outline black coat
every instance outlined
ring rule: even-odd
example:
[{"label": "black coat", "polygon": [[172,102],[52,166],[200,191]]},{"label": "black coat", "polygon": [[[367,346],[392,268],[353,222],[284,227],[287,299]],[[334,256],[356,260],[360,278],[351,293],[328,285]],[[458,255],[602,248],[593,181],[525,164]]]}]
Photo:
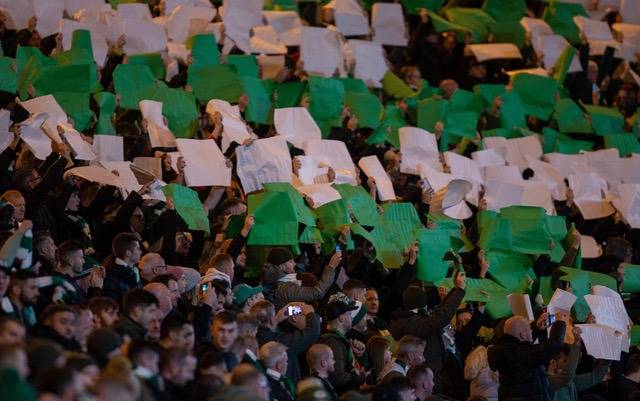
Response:
[{"label": "black coat", "polygon": [[106,265],[106,273],[103,285],[102,295],[113,299],[120,304],[125,293],[131,289],[136,288],[141,288],[142,284],[141,281],[137,281],[137,277],[134,271],[127,267],[119,265],[115,263],[115,257],[112,257]]},{"label": "black coat", "polygon": [[553,325],[548,339],[541,343],[535,344],[520,341],[511,335],[505,334],[493,345],[488,350],[488,360],[490,368],[499,373],[499,400],[505,400],[518,397],[531,401],[546,401],[550,400],[548,380],[546,376],[545,365],[561,351],[567,324],[562,321],[557,321]]}]

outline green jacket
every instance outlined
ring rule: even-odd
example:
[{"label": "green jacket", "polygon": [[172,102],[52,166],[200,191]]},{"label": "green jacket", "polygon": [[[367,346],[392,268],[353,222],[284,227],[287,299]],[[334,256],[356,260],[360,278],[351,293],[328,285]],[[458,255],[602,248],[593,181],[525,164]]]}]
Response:
[{"label": "green jacket", "polygon": [[585,390],[601,382],[609,369],[610,361],[602,360],[596,360],[593,370],[589,373],[576,375],[575,373],[580,359],[580,345],[572,344],[566,370],[549,376],[550,388],[552,395],[553,393],[552,401],[578,401],[578,392]]}]

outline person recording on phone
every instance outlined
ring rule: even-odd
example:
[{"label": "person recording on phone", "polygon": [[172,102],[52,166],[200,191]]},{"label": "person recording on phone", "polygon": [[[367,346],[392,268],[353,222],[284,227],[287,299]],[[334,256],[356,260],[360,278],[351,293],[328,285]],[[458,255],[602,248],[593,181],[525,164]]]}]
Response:
[{"label": "person recording on phone", "polygon": [[302,374],[298,356],[305,353],[310,346],[318,339],[321,331],[321,318],[310,305],[303,303],[293,303],[287,305],[276,312],[274,305],[270,301],[262,300],[254,304],[251,308],[250,313],[258,322],[257,341],[260,346],[272,341],[277,341],[287,347],[288,362],[286,376],[295,381],[301,380]]}]

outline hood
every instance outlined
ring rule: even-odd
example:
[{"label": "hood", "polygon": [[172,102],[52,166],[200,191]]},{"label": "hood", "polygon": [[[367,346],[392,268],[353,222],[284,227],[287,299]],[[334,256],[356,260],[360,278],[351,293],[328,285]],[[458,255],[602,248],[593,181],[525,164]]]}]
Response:
[{"label": "hood", "polygon": [[264,268],[263,279],[264,284],[268,285],[272,285],[278,282],[281,278],[285,276],[286,274],[276,266],[270,263],[266,263]]}]

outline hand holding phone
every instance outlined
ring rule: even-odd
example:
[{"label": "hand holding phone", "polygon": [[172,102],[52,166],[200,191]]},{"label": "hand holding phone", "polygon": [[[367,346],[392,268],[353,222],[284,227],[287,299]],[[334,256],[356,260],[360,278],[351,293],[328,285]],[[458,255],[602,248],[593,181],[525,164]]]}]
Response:
[{"label": "hand holding phone", "polygon": [[296,305],[288,305],[285,314],[287,316],[294,316],[302,314],[302,309],[300,306]]}]

